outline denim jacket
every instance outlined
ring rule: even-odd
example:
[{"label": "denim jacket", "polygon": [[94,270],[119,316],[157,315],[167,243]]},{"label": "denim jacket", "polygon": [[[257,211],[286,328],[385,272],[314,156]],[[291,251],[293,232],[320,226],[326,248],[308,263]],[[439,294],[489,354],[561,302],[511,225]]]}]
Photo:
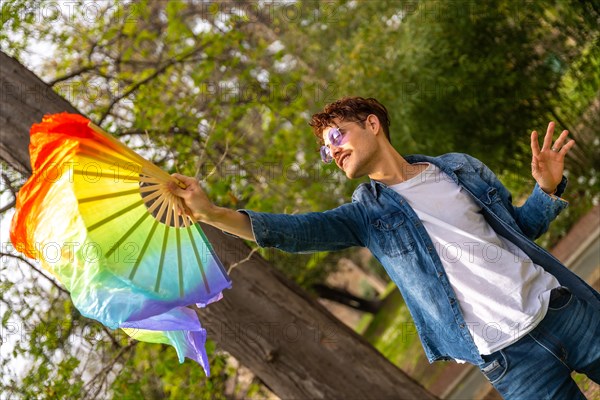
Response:
[{"label": "denim jacket", "polygon": [[[455,295],[432,241],[419,218],[402,196],[382,183],[374,180],[358,186],[352,197],[352,202],[324,212],[314,212],[296,215],[263,213],[242,209],[250,218],[256,241],[261,247],[273,247],[289,252],[305,252],[335,250],[355,246],[367,247],[384,267],[401,292],[415,323],[416,328],[429,361],[456,359],[465,360],[477,365],[483,362],[462,315]],[[536,184],[531,195],[521,207],[513,207],[510,194],[488,167],[478,160],[466,154],[452,153],[436,157],[417,155],[404,157],[409,163],[424,162],[433,163],[470,194],[481,208],[486,220],[496,232],[521,248],[536,264],[540,265],[581,298],[600,308],[600,294],[564,266],[548,252],[533,242],[548,229],[550,223],[569,203],[559,198],[566,186],[566,177],[561,181],[554,196],[547,194]]]}]

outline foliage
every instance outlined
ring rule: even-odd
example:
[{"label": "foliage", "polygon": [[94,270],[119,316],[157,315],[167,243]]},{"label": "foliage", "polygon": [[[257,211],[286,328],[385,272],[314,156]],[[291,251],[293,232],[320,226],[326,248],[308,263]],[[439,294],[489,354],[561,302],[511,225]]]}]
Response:
[{"label": "foliage", "polygon": [[[600,89],[599,10],[594,4],[567,0],[528,2],[495,0],[483,3],[426,0],[419,2],[374,1],[220,2],[69,2],[68,8],[53,2],[4,0],[0,48],[27,63],[35,59],[30,50],[37,41],[52,54],[33,67],[53,88],[89,116],[165,169],[199,177],[214,203],[229,207],[292,213],[325,210],[348,201],[357,181],[349,182],[332,166],[321,165],[307,120],[326,103],[344,95],[373,96],[388,106],[392,119],[392,142],[401,153],[468,152],[480,158],[500,175],[519,201],[531,190],[529,130],[544,131],[549,118],[571,131],[579,144],[568,161],[571,207],[544,244],[549,245],[564,233],[573,220],[599,201],[599,97]],[[40,287],[32,282],[47,281],[42,272],[18,259],[23,268],[3,262],[2,280],[3,323],[27,321],[31,334],[17,344],[13,356],[27,359],[27,373],[13,374],[2,380],[6,393],[29,397],[72,397],[81,391],[84,395],[111,394],[121,397],[210,397],[224,392],[225,382],[235,374],[217,350],[212,355],[213,378],[205,379],[191,363],[178,365],[173,353],[156,346],[136,344],[96,327],[98,340],[88,340],[84,331],[92,326],[74,311],[66,294],[52,284]],[[262,249],[261,253],[288,276],[308,287],[335,268],[338,257],[352,253],[293,255]],[[22,182],[18,177],[4,173],[2,201]],[[9,274],[26,274],[23,279],[4,279]],[[68,330],[42,328],[67,324]],[[3,370],[11,365],[2,358]]]},{"label": "foliage", "polygon": [[[3,279],[0,300],[3,312],[2,325],[2,344],[13,345],[9,358],[2,357],[3,376],[0,382],[0,392],[11,398],[72,398],[79,397],[90,389],[83,378],[96,375],[107,365],[116,349],[124,345],[124,338],[119,338],[98,324],[82,317],[73,306],[67,292],[54,282],[53,278],[45,274],[36,265],[2,250],[3,276],[10,276],[10,279]],[[101,389],[106,390],[104,381],[93,382]],[[29,264],[28,268],[19,267],[15,261],[24,264]]]}]

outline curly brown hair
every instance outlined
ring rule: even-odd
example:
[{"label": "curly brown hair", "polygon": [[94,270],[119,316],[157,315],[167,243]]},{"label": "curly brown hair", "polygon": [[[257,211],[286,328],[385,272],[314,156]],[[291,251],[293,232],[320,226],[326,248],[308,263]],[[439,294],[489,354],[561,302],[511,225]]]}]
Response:
[{"label": "curly brown hair", "polygon": [[365,120],[371,113],[377,116],[383,128],[386,138],[391,142],[389,130],[390,122],[389,116],[386,107],[374,98],[352,97],[344,97],[336,101],[325,106],[324,111],[313,115],[309,124],[312,127],[314,135],[318,138],[319,143],[323,143],[322,134],[323,130],[328,127],[334,125],[333,119],[338,118],[344,121],[355,122],[359,124],[364,130],[365,126]]}]

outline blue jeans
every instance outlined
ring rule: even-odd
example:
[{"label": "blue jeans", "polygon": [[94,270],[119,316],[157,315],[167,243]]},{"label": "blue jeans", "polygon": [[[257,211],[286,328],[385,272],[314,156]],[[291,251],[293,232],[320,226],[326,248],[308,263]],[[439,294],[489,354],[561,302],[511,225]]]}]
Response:
[{"label": "blue jeans", "polygon": [[595,382],[600,384],[600,310],[594,308],[587,302],[579,299],[565,288],[554,293],[546,316],[535,329],[515,343],[492,354],[482,356],[485,362],[479,366],[484,375],[505,399],[585,399],[571,376],[572,370],[586,375]]}]

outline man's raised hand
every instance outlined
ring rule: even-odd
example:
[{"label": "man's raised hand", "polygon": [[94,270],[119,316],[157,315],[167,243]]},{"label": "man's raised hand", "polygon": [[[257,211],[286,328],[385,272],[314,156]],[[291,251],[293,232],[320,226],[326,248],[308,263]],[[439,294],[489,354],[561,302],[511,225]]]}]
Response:
[{"label": "man's raised hand", "polygon": [[543,142],[542,148],[540,150],[538,139],[538,135],[536,131],[531,132],[532,166],[532,175],[542,190],[550,194],[554,193],[562,178],[564,167],[564,159],[566,154],[575,144],[574,140],[567,141],[568,131],[564,130],[553,144],[554,122],[550,122]]}]

